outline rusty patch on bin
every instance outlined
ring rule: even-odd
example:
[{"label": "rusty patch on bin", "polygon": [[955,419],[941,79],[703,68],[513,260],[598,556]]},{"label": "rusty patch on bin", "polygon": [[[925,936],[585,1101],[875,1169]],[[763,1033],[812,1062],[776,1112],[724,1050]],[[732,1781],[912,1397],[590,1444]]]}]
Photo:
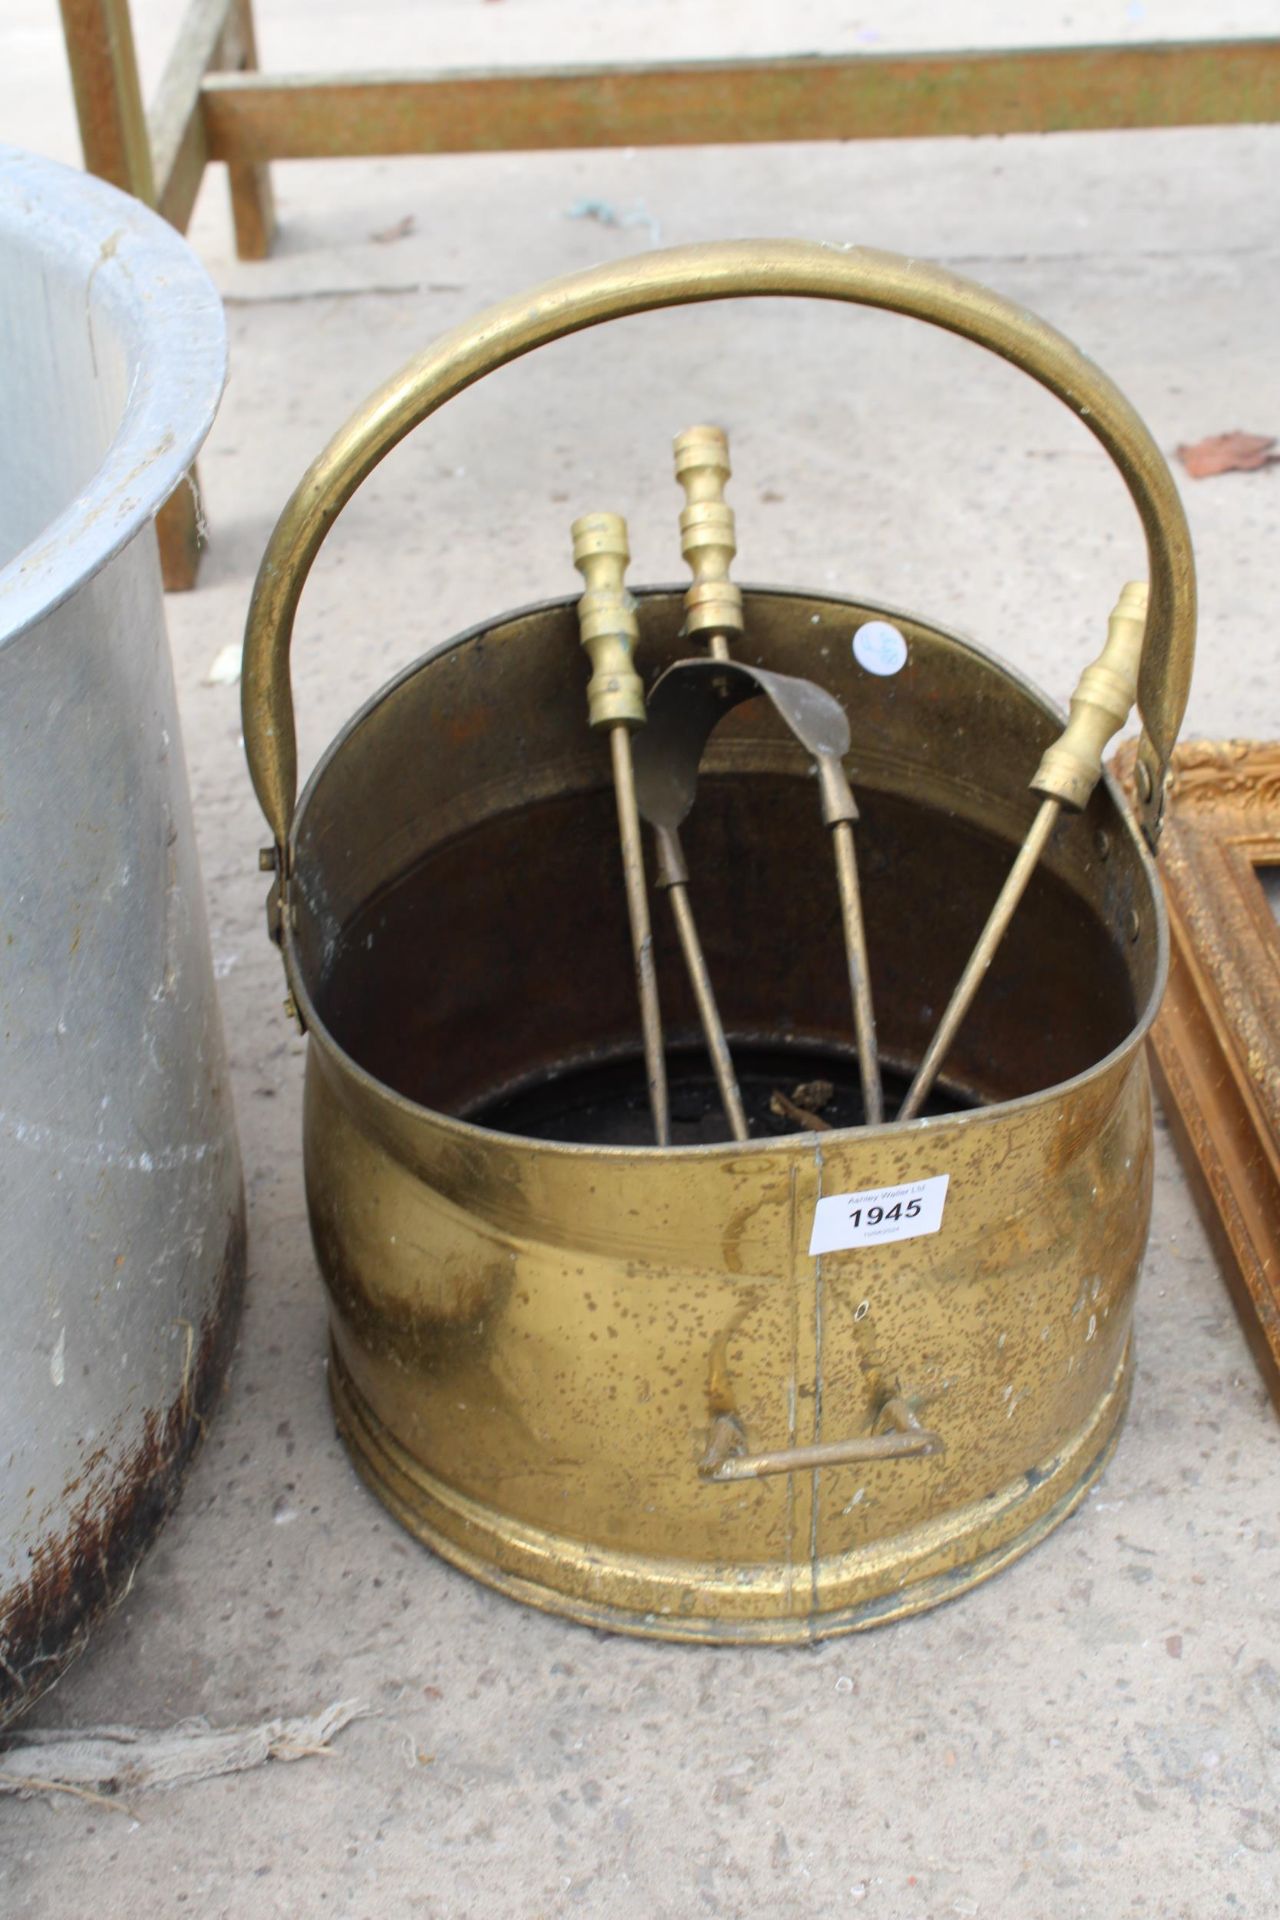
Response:
[{"label": "rusty patch on bin", "polygon": [[206,1420],[223,1388],[237,1330],[245,1271],[246,1233],[242,1209],[231,1218],[225,1251],[215,1286],[215,1302],[192,1345],[190,1367],[181,1392],[166,1412],[151,1408],[145,1416],[142,1437],[105,1480],[97,1479],[74,1509],[62,1536],[41,1541],[28,1575],[0,1598],[0,1727],[27,1710],[82,1648],[95,1624],[120,1596],[145,1549],[179,1499],[187,1470],[203,1436]]}]

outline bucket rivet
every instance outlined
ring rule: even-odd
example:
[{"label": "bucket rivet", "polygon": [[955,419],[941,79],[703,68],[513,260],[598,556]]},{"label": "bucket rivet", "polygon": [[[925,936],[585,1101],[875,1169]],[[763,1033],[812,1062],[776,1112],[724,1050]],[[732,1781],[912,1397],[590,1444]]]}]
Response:
[{"label": "bucket rivet", "polygon": [[1126,931],[1131,942],[1136,942],[1140,936],[1141,924],[1138,914],[1135,909],[1130,909],[1126,917]]},{"label": "bucket rivet", "polygon": [[1104,861],[1108,859],[1111,851],[1111,840],[1105,829],[1099,828],[1095,834],[1094,840],[1095,848],[1099,858]]}]

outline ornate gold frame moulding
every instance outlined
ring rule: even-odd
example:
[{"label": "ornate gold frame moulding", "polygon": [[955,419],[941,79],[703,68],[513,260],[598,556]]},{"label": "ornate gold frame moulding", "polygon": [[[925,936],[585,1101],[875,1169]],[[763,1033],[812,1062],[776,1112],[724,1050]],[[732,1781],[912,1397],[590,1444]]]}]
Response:
[{"label": "ornate gold frame moulding", "polygon": [[[1260,875],[1271,867],[1280,883],[1280,742],[1194,741],[1177,748],[1160,857],[1170,919],[1171,961],[1168,993],[1152,1035],[1152,1062],[1163,1107],[1245,1329],[1276,1405],[1280,1409],[1280,921]],[[1122,757],[1126,775],[1131,770],[1132,749]]]}]

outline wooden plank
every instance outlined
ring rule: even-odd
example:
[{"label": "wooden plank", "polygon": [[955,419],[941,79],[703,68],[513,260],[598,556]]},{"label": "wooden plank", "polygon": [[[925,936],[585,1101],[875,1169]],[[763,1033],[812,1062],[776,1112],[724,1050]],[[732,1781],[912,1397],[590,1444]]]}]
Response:
[{"label": "wooden plank", "polygon": [[1266,122],[1280,119],[1280,39],[991,52],[840,56],[581,69],[354,76],[339,74],[209,76],[204,88],[205,123],[212,157],[253,164],[279,159],[600,147],[976,135],[1087,129]]},{"label": "wooden plank", "polygon": [[163,585],[166,592],[191,591],[196,585],[204,537],[204,527],[197,472],[194,465],[157,514],[155,523]]},{"label": "wooden plank", "polygon": [[[182,232],[187,228],[210,154],[203,116],[202,89],[207,73],[221,69],[240,71],[256,66],[256,47],[250,0],[192,0],[161,82],[149,119],[159,211]],[[275,228],[274,201],[267,167],[232,162],[228,169],[233,221],[238,253],[241,258],[262,258],[268,255]]]},{"label": "wooden plank", "polygon": [[[241,259],[262,259],[269,255],[276,228],[274,194],[268,167],[233,161],[228,164],[229,184],[237,254]],[[233,0],[219,66],[239,72],[257,70],[258,62],[252,0]]]},{"label": "wooden plank", "polygon": [[86,170],[149,204],[155,204],[155,189],[148,132],[142,102],[128,0],[60,0],[63,25]]},{"label": "wooden plank", "polygon": [[158,210],[181,232],[186,230],[209,156],[201,103],[201,89],[208,70],[218,63],[234,0],[190,0],[148,117]]}]

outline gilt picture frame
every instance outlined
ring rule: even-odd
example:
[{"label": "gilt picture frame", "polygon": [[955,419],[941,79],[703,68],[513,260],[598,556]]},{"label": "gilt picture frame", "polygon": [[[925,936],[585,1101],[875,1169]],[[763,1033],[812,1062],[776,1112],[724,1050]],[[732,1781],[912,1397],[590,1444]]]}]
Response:
[{"label": "gilt picture frame", "polygon": [[[1188,741],[1177,748],[1159,860],[1170,921],[1170,978],[1149,1048],[1157,1091],[1240,1317],[1275,1404],[1280,1410],[1280,741]],[[1132,767],[1132,749],[1122,755],[1118,772]]]}]

